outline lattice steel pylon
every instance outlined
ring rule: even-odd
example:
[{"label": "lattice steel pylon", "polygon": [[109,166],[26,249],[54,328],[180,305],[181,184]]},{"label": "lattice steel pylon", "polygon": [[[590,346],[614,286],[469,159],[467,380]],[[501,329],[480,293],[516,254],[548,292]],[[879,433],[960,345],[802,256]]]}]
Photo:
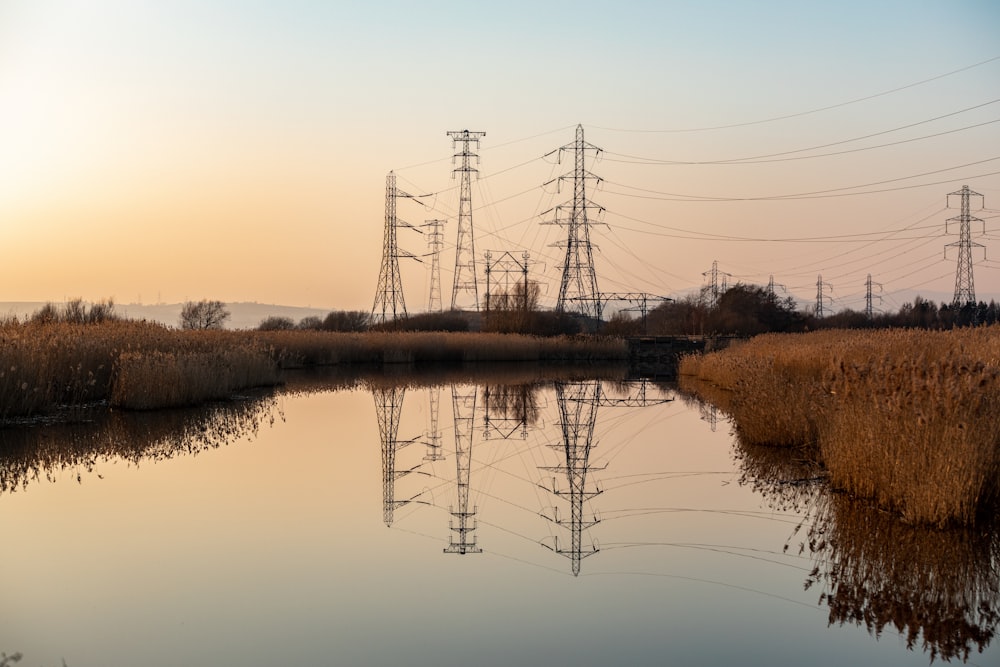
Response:
[{"label": "lattice steel pylon", "polygon": [[432,259],[430,274],[430,285],[428,305],[428,312],[439,312],[443,310],[443,305],[441,291],[440,262],[440,256],[443,245],[443,232],[441,228],[445,223],[444,219],[426,220],[425,225],[432,230],[427,233],[428,249]]},{"label": "lattice steel pylon", "polygon": [[950,222],[959,222],[959,241],[947,245],[946,247],[958,247],[958,258],[957,262],[953,305],[959,307],[976,303],[973,274],[972,247],[985,247],[971,241],[971,222],[985,223],[980,219],[970,215],[970,196],[982,197],[982,195],[970,190],[966,184],[960,191],[949,193],[948,198],[949,206],[951,196],[961,196],[960,215],[946,220],[946,231]]},{"label": "lattice steel pylon", "polygon": [[865,318],[870,321],[874,319],[874,311],[873,302],[874,298],[879,298],[881,301],[881,296],[875,295],[874,294],[873,286],[878,286],[881,291],[882,284],[873,282],[871,274],[868,274],[865,285],[866,289],[865,306]]},{"label": "lattice steel pylon", "polygon": [[478,311],[479,307],[474,238],[472,219],[471,177],[473,173],[478,174],[478,169],[472,165],[472,158],[478,165],[479,156],[470,150],[470,145],[474,144],[475,148],[479,149],[479,141],[486,133],[482,131],[450,131],[446,134],[453,139],[453,147],[462,146],[453,156],[453,162],[460,158],[460,165],[453,170],[453,178],[456,173],[461,174],[454,278],[451,305],[452,310],[457,310],[460,292],[472,296],[472,308]]},{"label": "lattice steel pylon", "polygon": [[[585,551],[582,542],[583,530],[596,525],[600,520],[595,516],[589,519],[584,518],[584,502],[603,492],[598,488],[587,489],[587,474],[590,469],[589,457],[593,444],[594,427],[601,394],[600,381],[590,382],[556,383],[556,391],[562,434],[562,442],[551,446],[565,458],[565,464],[542,467],[548,471],[565,473],[569,488],[561,492],[553,477],[553,488],[548,490],[559,497],[567,497],[570,505],[570,545],[568,549],[559,546],[557,537],[552,550],[570,559],[573,576],[579,576],[582,559],[599,551],[595,544]],[[566,521],[558,518],[558,511],[554,509],[554,517],[547,517],[559,526],[566,526]]]},{"label": "lattice steel pylon", "polygon": [[832,286],[828,283],[824,283],[821,274],[817,276],[817,289],[814,313],[817,318],[821,319],[825,317],[825,302],[826,298],[825,293],[825,288]]},{"label": "lattice steel pylon", "polygon": [[429,418],[430,424],[426,436],[427,453],[424,457],[424,461],[430,462],[443,460],[444,456],[442,452],[441,435],[439,428],[439,419],[440,387],[432,387],[428,390],[429,406]]},{"label": "lattice steel pylon", "polygon": [[412,198],[413,196],[399,190],[396,186],[396,176],[391,170],[386,179],[385,212],[385,224],[381,267],[376,294],[371,314],[371,321],[376,324],[394,320],[401,316],[405,318],[407,314],[401,282],[398,257],[414,257],[411,253],[399,250],[397,242],[397,227],[402,226],[412,226],[397,218],[396,205],[398,197]]},{"label": "lattice steel pylon", "polygon": [[375,403],[381,443],[383,494],[383,519],[387,527],[392,526],[395,509],[408,503],[410,500],[396,501],[395,496],[395,481],[413,470],[397,471],[395,461],[397,450],[411,441],[400,443],[397,439],[400,417],[406,388],[394,387],[392,388],[377,388],[372,390]]},{"label": "lattice steel pylon", "polygon": [[[588,219],[587,209],[604,210],[600,206],[588,200],[586,193],[586,181],[591,180],[599,182],[600,178],[588,171],[585,166],[586,153],[590,150],[600,154],[601,149],[585,141],[583,125],[578,125],[574,142],[558,148],[560,161],[563,151],[572,150],[574,155],[574,168],[572,172],[563,176],[559,180],[571,179],[573,184],[573,200],[555,208],[556,219],[551,223],[567,227],[566,240],[556,245],[565,247],[560,286],[556,306],[557,311],[564,312],[570,309],[568,304],[577,304],[576,311],[600,321],[602,314],[602,305],[598,288],[589,228],[594,223]],[[564,218],[562,212],[567,207],[570,214]]]},{"label": "lattice steel pylon", "polygon": [[[727,278],[731,275],[726,272],[720,272],[718,268],[718,261],[714,259],[711,270],[702,273],[708,280],[707,290],[710,297],[710,304],[713,308],[718,303],[720,295],[724,293],[727,289]],[[723,280],[720,289],[720,276]]]},{"label": "lattice steel pylon", "polygon": [[477,545],[473,532],[476,528],[475,516],[477,511],[475,507],[469,511],[469,493],[471,470],[471,460],[474,429],[476,398],[477,392],[475,388],[467,391],[461,391],[453,385],[452,390],[457,479],[457,508],[451,507],[452,521],[449,526],[452,532],[450,544],[443,552],[460,554],[479,553],[483,550]]}]

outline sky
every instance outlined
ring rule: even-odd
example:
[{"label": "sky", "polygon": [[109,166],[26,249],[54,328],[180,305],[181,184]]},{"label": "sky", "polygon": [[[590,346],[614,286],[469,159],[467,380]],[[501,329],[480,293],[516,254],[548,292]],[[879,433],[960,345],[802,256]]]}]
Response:
[{"label": "sky", "polygon": [[398,242],[401,279],[408,312],[427,310],[431,269],[426,220],[446,220],[440,263],[443,302],[452,301],[460,187],[449,130],[482,131],[471,190],[473,235],[480,293],[485,292],[484,252],[528,254],[530,278],[542,283],[542,304],[555,304],[564,257],[559,244],[567,232],[552,210],[572,201],[572,146],[578,124],[595,150],[585,152],[586,192],[596,274],[600,292],[639,292],[676,297],[700,288],[715,262],[722,281],[776,286],[808,303],[822,287],[826,310],[863,309],[869,273],[878,308],[895,311],[916,292],[949,301],[955,287],[958,198],[947,196],[966,185],[982,197],[972,197],[974,277],[977,298],[1000,300],[1000,4],[994,1],[772,2],[408,2],[0,0],[0,301],[114,300],[118,303],[171,303],[205,298],[348,310],[371,310],[382,264],[387,173],[409,197],[397,198]]}]

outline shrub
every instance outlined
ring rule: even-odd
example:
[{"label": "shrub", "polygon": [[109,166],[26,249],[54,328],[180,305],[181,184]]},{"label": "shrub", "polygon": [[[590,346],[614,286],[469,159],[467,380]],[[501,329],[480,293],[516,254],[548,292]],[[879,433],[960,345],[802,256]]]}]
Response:
[{"label": "shrub", "polygon": [[327,331],[354,332],[361,332],[368,329],[370,317],[369,314],[363,311],[332,311],[323,320],[320,328]]},{"label": "shrub", "polygon": [[295,328],[294,322],[291,318],[282,316],[271,316],[261,321],[257,328],[260,331],[267,331],[290,330]]}]

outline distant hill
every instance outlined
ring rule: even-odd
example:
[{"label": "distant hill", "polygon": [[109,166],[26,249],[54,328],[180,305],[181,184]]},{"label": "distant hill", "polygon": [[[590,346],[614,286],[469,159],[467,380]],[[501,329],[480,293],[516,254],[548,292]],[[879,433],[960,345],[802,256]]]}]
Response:
[{"label": "distant hill", "polygon": [[[325,317],[332,309],[325,309],[244,302],[225,304],[232,315],[226,325],[226,329],[249,329],[256,328],[262,320],[272,316],[288,317],[297,323],[303,318],[311,316]],[[147,320],[157,322],[174,327],[178,326],[182,303],[172,304],[115,304],[115,312],[130,319]],[[0,302],[0,317],[15,316],[23,320],[44,306],[46,302]]]}]

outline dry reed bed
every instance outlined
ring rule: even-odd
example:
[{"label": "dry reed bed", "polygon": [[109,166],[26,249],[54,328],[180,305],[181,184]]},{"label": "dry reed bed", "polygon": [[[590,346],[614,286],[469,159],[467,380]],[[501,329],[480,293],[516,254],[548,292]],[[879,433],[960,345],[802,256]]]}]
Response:
[{"label": "dry reed bed", "polygon": [[112,321],[98,324],[34,323],[0,325],[0,419],[29,416],[61,406],[73,406],[95,401],[108,401],[112,407],[137,408],[175,407],[226,396],[251,386],[276,384],[279,372],[273,360],[273,351],[261,341],[237,332],[211,331],[181,331],[143,322]]},{"label": "dry reed bed", "polygon": [[94,324],[8,322],[0,325],[0,421],[35,415],[64,406],[76,406],[96,401],[107,401],[112,407],[147,409],[195,404],[225,397],[245,388],[278,384],[280,368],[325,365],[407,363],[430,364],[491,361],[553,361],[586,362],[627,359],[625,342],[614,339],[586,338],[551,338],[498,334],[406,332],[365,334],[305,331],[265,332],[239,331],[182,331],[144,322],[108,321]]},{"label": "dry reed bed", "polygon": [[740,441],[751,444],[796,445],[815,443],[834,487],[870,499],[914,522],[973,524],[978,513],[995,506],[1000,494],[1000,326],[948,331],[891,330],[871,332],[841,331],[761,336],[729,350],[681,360],[680,375],[697,377],[733,392],[726,410],[732,415]]}]

